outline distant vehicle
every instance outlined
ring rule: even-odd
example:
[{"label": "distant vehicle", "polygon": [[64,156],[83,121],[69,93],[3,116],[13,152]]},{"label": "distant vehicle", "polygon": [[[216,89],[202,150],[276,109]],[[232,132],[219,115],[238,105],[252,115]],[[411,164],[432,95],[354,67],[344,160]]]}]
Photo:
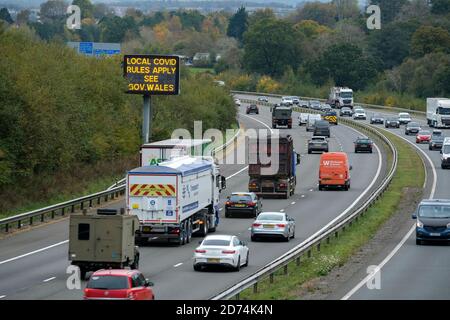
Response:
[{"label": "distant vehicle", "polygon": [[450,99],[446,98],[427,98],[427,121],[429,126],[437,128],[446,128],[450,127]]},{"label": "distant vehicle", "polygon": [[299,126],[306,125],[308,120],[308,115],[310,114],[305,113],[301,113],[299,117],[298,116],[299,123],[298,121]]},{"label": "distant vehicle", "polygon": [[298,105],[300,104],[300,98],[296,96],[292,96],[291,99],[292,97],[293,104]]},{"label": "distant vehicle", "polygon": [[446,169],[450,168],[450,140],[449,138],[445,138],[444,141],[443,146],[441,150],[441,167],[442,169]]},{"label": "distant vehicle", "polygon": [[330,130],[330,125],[328,121],[323,120],[319,120],[314,122],[314,136],[324,136],[330,138],[331,135]]},{"label": "distant vehicle", "polygon": [[433,130],[432,132],[431,139],[429,143],[429,150],[438,150],[442,149],[442,148],[445,138],[442,131],[440,130]]},{"label": "distant vehicle", "polygon": [[320,158],[319,179],[319,190],[321,191],[329,187],[341,187],[347,192],[350,188],[350,171],[352,168],[349,164],[349,162],[347,154],[343,152],[331,152],[327,153],[323,153]]},{"label": "distant vehicle", "polygon": [[330,105],[326,104],[322,104],[321,107],[321,111],[325,113],[328,112],[329,112],[333,109],[332,108]]},{"label": "distant vehicle", "polygon": [[321,105],[320,101],[315,100],[311,100],[310,102],[309,100],[309,108],[315,110],[319,110],[321,109]]},{"label": "distant vehicle", "polygon": [[[300,162],[300,155],[294,151],[294,142],[291,135],[284,135],[282,133],[278,139],[278,151],[270,149],[272,145],[270,136],[261,141],[258,137],[248,139],[248,156],[247,163],[249,163],[248,173],[249,175],[249,192],[255,192],[259,197],[274,196],[281,196],[286,199],[294,194],[297,181],[296,176],[296,167]],[[263,153],[266,154],[270,150],[272,158],[276,158],[274,165],[265,163],[261,163],[259,154]]]},{"label": "distant vehicle", "polygon": [[355,142],[355,153],[362,152],[366,152],[373,153],[373,142],[370,138],[366,137],[358,137]]},{"label": "distant vehicle", "polygon": [[236,105],[239,106],[241,106],[241,103],[240,99],[236,99],[234,100]]},{"label": "distant vehicle", "polygon": [[353,113],[352,109],[351,109],[347,107],[343,107],[342,109],[341,107],[340,113],[339,111],[340,116],[344,117],[345,116],[349,116],[350,118],[353,114]]},{"label": "distant vehicle", "polygon": [[418,132],[416,136],[416,143],[421,143],[425,142],[429,143],[431,139],[431,132],[427,130],[422,130]]},{"label": "distant vehicle", "polygon": [[[81,280],[85,280],[87,272],[108,268],[121,269],[128,267],[132,269],[138,269],[140,253],[138,248],[135,244],[134,236],[139,227],[139,221],[136,216],[130,215],[118,214],[117,209],[98,209],[96,214],[71,214],[69,222],[69,249],[68,256],[71,264],[79,267]],[[122,230],[128,230],[124,233]]]},{"label": "distant vehicle", "polygon": [[384,117],[378,114],[373,115],[370,119],[370,124],[384,124],[385,119],[384,118]]},{"label": "distant vehicle", "polygon": [[259,109],[257,105],[255,104],[249,104],[251,105],[247,106],[246,110],[246,114],[259,114]]},{"label": "distant vehicle", "polygon": [[331,110],[325,112],[322,117],[323,117],[323,120],[325,120],[329,122],[331,124],[338,125],[337,112],[333,110],[329,109]]},{"label": "distant vehicle", "polygon": [[313,152],[319,151],[320,152],[328,152],[329,150],[329,144],[327,139],[323,136],[313,136],[308,142],[308,154],[310,154]]},{"label": "distant vehicle", "polygon": [[347,87],[332,87],[329,95],[328,102],[332,107],[341,109],[343,107],[348,107],[353,110],[353,90]]},{"label": "distant vehicle", "polygon": [[441,199],[439,200],[422,200],[418,206],[417,210],[411,217],[416,220],[416,244],[420,245],[427,241],[450,241],[450,200]]},{"label": "distant vehicle", "polygon": [[262,212],[253,223],[251,227],[251,240],[256,241],[261,238],[281,238],[285,241],[288,242],[291,238],[295,238],[295,220],[283,212]]},{"label": "distant vehicle", "polygon": [[306,100],[300,100],[299,102],[299,106],[304,108],[308,108],[309,106],[309,102]]},{"label": "distant vehicle", "polygon": [[385,124],[385,128],[400,128],[400,123],[398,117],[390,117],[386,119]]},{"label": "distant vehicle", "polygon": [[291,106],[294,104],[293,99],[292,97],[288,96],[283,96],[281,100],[281,104],[283,104]]},{"label": "distant vehicle", "polygon": [[421,130],[421,125],[416,122],[409,122],[405,127],[405,135],[416,134]]},{"label": "distant vehicle", "polygon": [[272,128],[277,128],[280,126],[285,126],[289,129],[293,128],[292,127],[292,108],[288,107],[281,106],[279,107],[274,107],[272,110]]},{"label": "distant vehicle", "polygon": [[249,214],[253,217],[256,217],[262,210],[262,204],[261,200],[255,193],[249,192],[233,192],[227,199],[225,206],[225,217],[230,218],[235,213],[245,213]]},{"label": "distant vehicle", "polygon": [[241,267],[248,266],[249,260],[249,249],[245,242],[241,241],[237,236],[229,235],[210,235],[206,237],[194,251],[194,260],[193,267],[195,271],[201,271],[204,267],[213,266],[222,266],[232,268],[236,271],[239,271]]},{"label": "distant vehicle", "polygon": [[154,284],[147,279],[137,270],[113,269],[106,270],[101,270],[94,272],[90,278],[84,291],[84,299],[89,300],[154,300],[155,296],[151,287]]},{"label": "distant vehicle", "polygon": [[322,120],[322,119],[321,115],[317,114],[309,114],[306,126],[306,130],[307,132],[312,131],[314,131],[314,126],[316,121],[318,121]]},{"label": "distant vehicle", "polygon": [[402,124],[407,124],[411,122],[412,120],[410,114],[405,112],[402,112],[398,114],[399,120],[401,125]]},{"label": "distant vehicle", "polygon": [[262,96],[260,97],[258,97],[258,101],[263,102],[269,102],[269,101],[268,97]]},{"label": "distant vehicle", "polygon": [[367,118],[367,116],[364,110],[362,109],[355,109],[355,111],[353,115],[353,119],[356,120],[366,120]]}]

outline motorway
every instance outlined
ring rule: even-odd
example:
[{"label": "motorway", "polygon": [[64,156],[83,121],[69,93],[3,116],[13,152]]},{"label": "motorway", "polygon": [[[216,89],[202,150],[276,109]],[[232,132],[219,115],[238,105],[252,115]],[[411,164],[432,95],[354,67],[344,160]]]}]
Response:
[{"label": "motorway", "polygon": [[[263,199],[263,211],[284,211],[296,219],[296,238],[287,243],[277,242],[250,242],[249,228],[253,219],[241,218],[224,218],[223,209],[217,234],[235,234],[248,243],[250,250],[250,265],[239,272],[216,270],[195,273],[192,266],[192,254],[200,238],[195,238],[185,246],[152,245],[141,247],[140,270],[155,284],[154,289],[157,299],[206,299],[247,277],[268,263],[294,247],[339,216],[352,206],[356,206],[365,199],[383,178],[386,170],[386,163],[382,148],[380,154],[377,150],[372,154],[354,154],[353,142],[360,133],[342,125],[331,127],[330,151],[344,151],[348,153],[350,161],[353,166],[351,191],[318,191],[317,181],[318,177],[319,154],[308,155],[306,142],[311,133],[307,133],[304,127],[298,127],[296,121],[293,129],[280,131],[293,134],[296,150],[302,154],[302,160],[297,173],[297,186],[295,195],[288,199]],[[78,289],[70,290],[66,287],[68,261],[67,256],[68,221],[66,219],[11,236],[0,241],[0,299],[81,299],[82,291]],[[226,197],[231,192],[247,190],[248,176],[244,164],[226,164],[221,167],[222,174],[228,177],[227,186],[221,197],[221,208]],[[268,107],[260,107],[260,115],[246,116],[244,103],[240,108],[239,122],[246,128],[267,128],[271,121],[271,115]],[[113,206],[118,207],[124,206],[124,202],[118,202]],[[297,119],[298,114],[294,114],[293,119]]]},{"label": "motorway", "polygon": [[[405,233],[399,235],[401,241],[397,242],[394,248],[373,257],[371,264],[380,266],[380,274],[381,278],[380,289],[368,289],[366,282],[361,280],[368,274],[358,274],[344,287],[330,298],[356,299],[361,300],[387,299],[391,300],[400,299],[430,299],[434,300],[445,299],[450,299],[450,252],[447,244],[436,244],[416,245],[415,236],[414,221],[412,220],[407,226]],[[450,170],[441,170],[440,151],[430,151],[427,144],[415,144],[415,136],[408,136],[404,134],[404,125],[399,129],[388,129],[393,133],[409,141],[423,152],[418,151],[422,156],[429,167],[428,174],[432,184],[425,191],[424,198],[445,199],[450,199]],[[412,121],[420,122],[423,128],[434,130],[426,125],[426,118],[416,118]],[[369,117],[374,113],[383,114],[376,110],[375,112],[367,112]],[[446,136],[450,136],[450,131],[442,129]]]}]

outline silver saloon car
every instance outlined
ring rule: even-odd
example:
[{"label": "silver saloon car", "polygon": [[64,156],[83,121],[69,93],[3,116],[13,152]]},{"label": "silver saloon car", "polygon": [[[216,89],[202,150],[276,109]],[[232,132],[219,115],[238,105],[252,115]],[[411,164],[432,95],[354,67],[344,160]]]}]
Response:
[{"label": "silver saloon car", "polygon": [[264,212],[259,215],[253,223],[251,227],[251,240],[256,241],[261,238],[280,238],[287,242],[291,239],[295,237],[295,220],[283,212]]}]

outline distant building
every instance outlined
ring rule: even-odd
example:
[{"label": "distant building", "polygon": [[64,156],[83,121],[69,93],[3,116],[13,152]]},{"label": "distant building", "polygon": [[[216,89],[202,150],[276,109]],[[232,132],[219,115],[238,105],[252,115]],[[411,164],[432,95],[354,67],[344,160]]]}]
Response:
[{"label": "distant building", "polygon": [[196,53],[193,58],[194,63],[197,62],[203,61],[205,62],[209,62],[210,58],[210,54],[208,53]]}]

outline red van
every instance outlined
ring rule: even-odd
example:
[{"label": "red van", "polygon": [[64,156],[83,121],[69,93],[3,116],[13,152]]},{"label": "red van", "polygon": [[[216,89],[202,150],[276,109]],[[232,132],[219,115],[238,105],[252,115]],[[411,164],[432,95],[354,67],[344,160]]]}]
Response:
[{"label": "red van", "polygon": [[350,170],[352,169],[349,163],[348,157],[346,153],[342,152],[331,152],[327,153],[323,153],[320,158],[319,181],[319,190],[323,190],[328,187],[332,186],[336,186],[341,187],[346,191],[350,189]]}]

